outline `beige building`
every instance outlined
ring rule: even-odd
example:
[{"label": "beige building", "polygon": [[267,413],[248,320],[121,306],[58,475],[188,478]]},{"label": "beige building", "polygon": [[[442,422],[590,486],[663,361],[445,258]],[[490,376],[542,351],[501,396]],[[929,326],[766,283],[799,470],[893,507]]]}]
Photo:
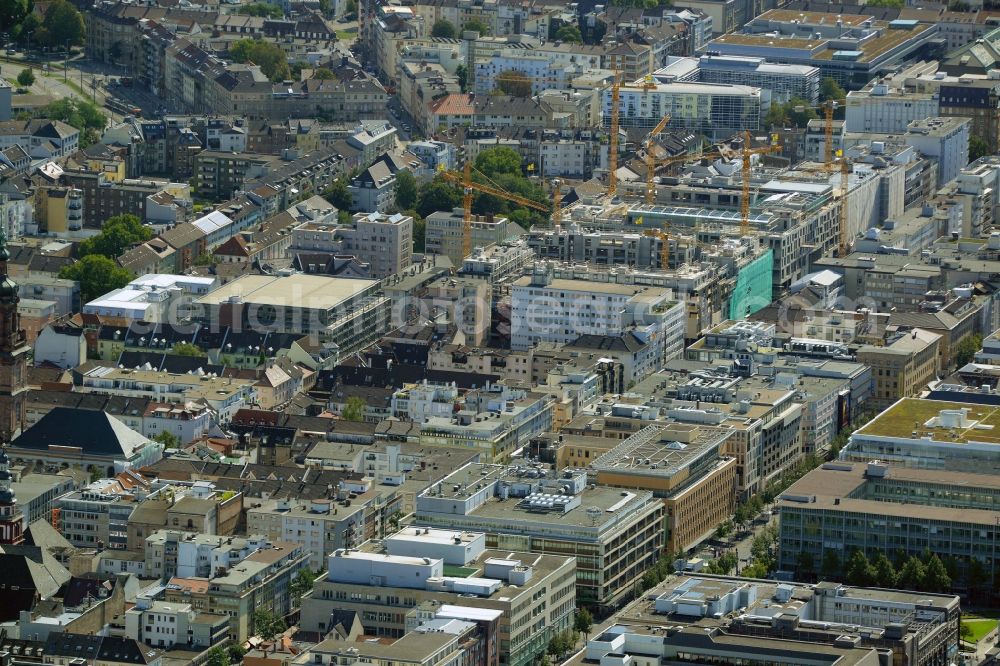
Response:
[{"label": "beige building", "polygon": [[718,525],[731,517],[735,503],[737,475],[735,459],[724,455],[725,443],[733,433],[733,429],[672,423],[665,425],[655,424],[644,428],[589,464],[588,469],[595,470],[597,483],[620,488],[638,488],[650,491],[664,502],[666,526],[666,552],[673,553],[690,550],[710,536]]},{"label": "beige building", "polygon": [[[429,254],[445,255],[458,267],[464,260],[463,239],[464,216],[462,208],[457,208],[449,212],[434,212],[426,218],[425,250]],[[470,252],[479,247],[485,248],[522,235],[524,231],[515,223],[503,217],[483,216],[474,216],[471,225],[471,243]]]},{"label": "beige building", "polygon": [[871,399],[874,408],[885,408],[901,398],[917,395],[930,382],[936,379],[940,371],[940,347],[942,336],[922,329],[915,329],[904,333],[884,347],[865,345],[858,349],[857,361],[870,366],[875,387]]}]

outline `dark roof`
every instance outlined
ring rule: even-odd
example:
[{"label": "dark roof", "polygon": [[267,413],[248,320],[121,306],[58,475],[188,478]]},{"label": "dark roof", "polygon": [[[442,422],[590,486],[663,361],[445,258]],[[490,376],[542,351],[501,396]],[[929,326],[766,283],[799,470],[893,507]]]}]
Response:
[{"label": "dark roof", "polygon": [[63,600],[64,606],[68,608],[75,608],[81,606],[88,599],[98,600],[107,597],[113,588],[112,578],[95,574],[80,577],[75,576],[65,583],[61,589],[59,595]]},{"label": "dark roof", "polygon": [[109,636],[103,638],[98,655],[98,660],[133,664],[147,664],[157,656],[157,652],[144,646],[134,639]]},{"label": "dark roof", "polygon": [[83,658],[90,662],[96,659],[103,637],[99,636],[58,632],[51,632],[46,643],[45,652],[46,657]]},{"label": "dark roof", "polygon": [[635,352],[646,346],[634,333],[628,332],[618,336],[605,336],[588,334],[582,335],[575,340],[569,343],[567,347],[586,349],[592,349],[610,351],[616,351]]},{"label": "dark roof", "polygon": [[123,351],[118,360],[118,366],[125,368],[137,368],[149,364],[152,369],[177,374],[197,373],[200,369],[206,375],[214,374],[220,377],[225,369],[223,365],[210,363],[207,357],[200,357],[150,351]]},{"label": "dark roof", "polygon": [[114,456],[128,456],[147,442],[142,435],[130,429],[117,419],[101,411],[63,407],[55,407],[10,444],[13,450],[24,450],[47,451],[50,446],[62,446],[79,447],[83,455]]},{"label": "dark roof", "polygon": [[424,381],[447,383],[454,382],[458,388],[483,388],[487,383],[498,382],[501,375],[435,370],[429,370],[425,366],[405,365],[397,365],[390,369],[340,365],[332,369],[320,371],[317,376],[316,389],[328,391],[337,384],[375,386],[401,388],[406,384]]}]

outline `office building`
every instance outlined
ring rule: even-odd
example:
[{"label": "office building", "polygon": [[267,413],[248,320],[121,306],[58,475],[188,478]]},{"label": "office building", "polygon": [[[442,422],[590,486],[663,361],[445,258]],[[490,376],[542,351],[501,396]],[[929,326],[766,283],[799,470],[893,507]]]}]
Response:
[{"label": "office building", "polygon": [[713,534],[718,525],[730,519],[735,503],[737,485],[737,467],[735,458],[724,455],[726,441],[734,432],[728,428],[680,424],[651,424],[623,441],[611,450],[592,461],[586,468],[593,471],[598,484],[622,488],[638,488],[651,491],[664,502],[666,521],[666,552],[673,553],[690,550]]},{"label": "office building", "polygon": [[207,294],[218,285],[215,277],[200,277],[158,274],[147,274],[136,278],[123,288],[113,290],[83,305],[83,313],[127,320],[161,323],[176,321],[184,316],[185,312],[184,300]]},{"label": "office building", "polygon": [[995,474],[909,467],[879,462],[828,462],[805,475],[778,498],[780,524],[778,569],[793,572],[808,556],[821,563],[826,553],[835,552],[841,562],[847,562],[853,549],[859,549],[872,559],[878,552],[920,557],[929,550],[943,560],[954,561],[958,579],[966,575],[972,560],[978,560],[987,570],[989,590],[994,586],[995,564],[1000,553],[997,543],[996,498],[1000,493],[1000,482]]},{"label": "office building", "polygon": [[620,606],[631,598],[642,575],[658,558],[664,542],[663,522],[664,504],[646,490],[623,490],[604,487],[588,487],[585,471],[557,474],[535,467],[493,465],[473,463],[465,466],[418,495],[415,524],[436,527],[486,532],[489,548],[522,550],[535,553],[577,555],[577,604],[596,608],[604,612]]},{"label": "office building", "polygon": [[815,106],[819,100],[820,71],[817,67],[767,62],[764,58],[707,54],[698,58],[670,57],[666,66],[654,72],[652,77],[661,82],[694,82],[752,86],[769,93],[771,103],[785,103],[794,98]]},{"label": "office building", "polygon": [[[455,266],[461,266],[465,257],[463,236],[464,224],[464,212],[461,208],[446,212],[438,211],[426,216],[425,249],[427,253],[447,256]],[[514,240],[525,233],[520,226],[504,217],[484,216],[474,215],[471,224],[471,240],[470,253],[477,248],[485,248]]]},{"label": "office building", "polygon": [[538,555],[513,548],[487,549],[483,535],[447,529],[405,528],[403,532],[386,540],[383,546],[370,542],[358,549],[338,550],[329,555],[326,573],[302,599],[301,628],[307,631],[329,632],[331,619],[339,611],[355,611],[363,616],[365,632],[379,637],[400,638],[407,632],[413,613],[441,619],[463,619],[481,624],[491,636],[493,658],[502,666],[525,666],[544,653],[551,636],[571,626],[575,607],[576,560],[568,555]]},{"label": "office building", "polygon": [[857,349],[857,361],[871,367],[874,389],[871,399],[873,408],[885,408],[899,399],[918,395],[931,382],[937,379],[940,369],[940,335],[921,329],[914,329],[898,335],[881,346],[863,345]]},{"label": "office building", "polygon": [[[747,85],[678,82],[624,87],[620,90],[619,105],[619,126],[651,129],[667,114],[671,115],[670,128],[676,130],[689,130],[722,140],[747,130],[753,132],[760,129],[762,120],[768,112],[769,104],[759,88]],[[602,100],[602,115],[605,126],[610,125],[611,91],[605,89]]]}]

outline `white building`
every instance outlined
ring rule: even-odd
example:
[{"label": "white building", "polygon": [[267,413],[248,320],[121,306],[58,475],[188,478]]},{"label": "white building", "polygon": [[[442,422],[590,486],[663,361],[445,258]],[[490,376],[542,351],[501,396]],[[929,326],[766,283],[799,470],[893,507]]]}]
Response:
[{"label": "white building", "polygon": [[[744,130],[757,131],[760,127],[760,121],[767,113],[770,104],[760,88],[744,85],[678,82],[674,83],[660,83],[644,88],[639,83],[620,89],[619,122],[622,127],[652,128],[668,113],[671,117],[669,129],[686,129],[721,138],[727,138]],[[605,90],[602,99],[602,115],[606,126],[610,124],[611,90]]]},{"label": "white building", "polygon": [[862,90],[849,92],[846,101],[845,127],[847,132],[904,133],[911,122],[940,116],[939,98],[937,93],[923,93],[911,92],[895,87],[883,80],[875,80]]},{"label": "white building", "polygon": [[514,283],[511,295],[511,348],[518,351],[525,350],[542,341],[566,344],[584,335],[610,336],[617,337],[629,330],[644,343],[654,345],[661,362],[671,355],[675,355],[683,341],[685,316],[683,303],[675,299],[670,289],[633,285],[553,278],[549,266],[538,265],[532,275],[521,278]]},{"label": "white building", "polygon": [[904,139],[907,144],[914,147],[926,156],[935,158],[938,165],[938,185],[941,186],[959,176],[960,172],[968,165],[968,150],[971,122],[970,118],[952,117],[930,117],[913,121],[908,124]]},{"label": "white building", "polygon": [[681,57],[670,57],[665,67],[652,73],[655,79],[663,83],[676,82],[693,82],[742,85],[758,87],[769,93],[771,102],[786,102],[793,98],[798,98],[815,105],[819,100],[820,69],[811,66],[777,63],[773,63],[758,57],[718,55],[704,55],[699,58]]},{"label": "white building", "polygon": [[422,383],[406,385],[401,389],[394,392],[391,399],[391,412],[393,416],[417,423],[423,423],[428,417],[449,417],[452,413],[459,396],[459,391],[454,383],[445,385],[429,384],[425,379]]},{"label": "white building", "polygon": [[34,344],[34,360],[36,364],[50,363],[64,369],[71,369],[87,361],[87,342],[81,327],[49,325],[41,330]]},{"label": "white building", "polygon": [[161,274],[148,274],[137,278],[124,287],[111,291],[84,305],[82,313],[160,323],[179,320],[186,299],[189,303],[191,297],[204,296],[213,290],[217,285],[217,278]]},{"label": "white building", "polygon": [[535,95],[543,90],[569,88],[573,78],[582,72],[577,65],[557,63],[552,59],[533,50],[528,50],[515,53],[504,54],[497,52],[484,59],[480,59],[475,62],[474,93],[479,96],[487,95],[500,87],[499,75],[515,71],[522,73],[531,86],[531,94]]}]

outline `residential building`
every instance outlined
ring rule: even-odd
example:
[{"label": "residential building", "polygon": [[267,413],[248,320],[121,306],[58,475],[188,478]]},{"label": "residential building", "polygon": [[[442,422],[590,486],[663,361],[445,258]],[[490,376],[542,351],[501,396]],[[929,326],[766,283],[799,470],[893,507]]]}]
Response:
[{"label": "residential building", "polygon": [[83,313],[134,321],[142,321],[156,323],[164,323],[176,320],[184,307],[184,300],[207,294],[218,285],[215,277],[197,277],[162,274],[147,274],[136,278],[123,288],[113,290],[83,305]]},{"label": "residential building", "polygon": [[229,626],[229,618],[222,615],[195,612],[191,604],[175,604],[152,600],[147,596],[139,596],[134,606],[125,612],[125,633],[126,637],[152,647],[167,649],[175,648],[200,651],[209,649],[223,642],[227,637]]}]

